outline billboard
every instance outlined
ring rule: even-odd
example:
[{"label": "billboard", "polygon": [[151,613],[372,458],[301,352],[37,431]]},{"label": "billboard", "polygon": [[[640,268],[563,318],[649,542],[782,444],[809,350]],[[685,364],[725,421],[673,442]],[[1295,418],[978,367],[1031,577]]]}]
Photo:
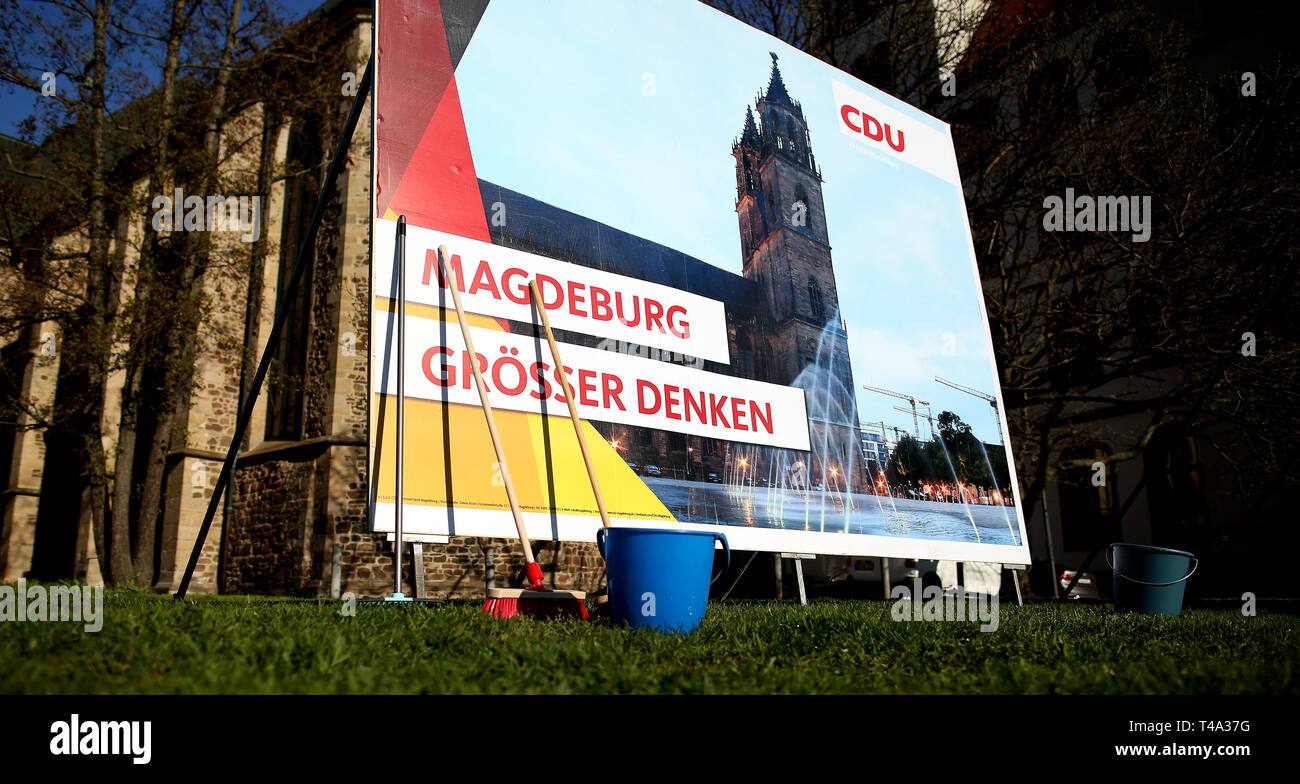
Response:
[{"label": "billboard", "polygon": [[[470,371],[475,361],[484,375],[530,537],[592,541],[601,523],[549,350],[529,299],[528,280],[537,280],[614,524],[723,530],[737,549],[1025,563],[1028,554],[990,337],[949,126],[728,16],[691,1],[661,3],[499,0],[377,0],[373,168],[370,478],[373,528],[393,531],[397,280],[402,274],[406,292],[404,529],[426,535],[514,536],[514,526]],[[478,357],[468,357],[449,295],[453,285],[462,297]],[[409,222],[403,270],[395,263],[397,217]],[[449,273],[442,274],[435,250],[447,246]]]}]

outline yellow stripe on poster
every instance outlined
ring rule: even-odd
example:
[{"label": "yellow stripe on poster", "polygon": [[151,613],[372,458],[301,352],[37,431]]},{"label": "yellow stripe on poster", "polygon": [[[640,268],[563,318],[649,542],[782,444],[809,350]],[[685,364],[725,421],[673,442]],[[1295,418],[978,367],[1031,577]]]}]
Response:
[{"label": "yellow stripe on poster", "polygon": [[[406,402],[406,449],[404,494],[407,505],[446,506],[449,500],[456,508],[509,509],[481,408],[408,398]],[[521,508],[525,511],[595,516],[599,515],[570,419],[497,409],[495,415]],[[611,517],[669,521],[675,520],[662,503],[590,424],[583,423]],[[377,501],[391,503],[395,497],[395,461],[390,450],[396,439],[394,396],[380,395],[374,401],[382,427],[376,445]]]},{"label": "yellow stripe on poster", "polygon": [[[415,317],[450,322],[458,331],[459,327],[454,307],[443,308],[436,305],[408,302],[406,304],[406,314],[408,318]],[[504,331],[499,320],[488,316],[472,313],[466,313],[466,322],[472,327]],[[380,295],[375,298],[375,310],[392,313],[396,313],[397,308],[396,301],[384,296]]]},{"label": "yellow stripe on poster", "polygon": [[[539,484],[546,490],[548,504],[553,502],[558,513],[600,515],[571,420],[566,416],[546,416],[529,414],[534,454],[548,455],[549,459],[537,462]],[[582,426],[609,513],[613,517],[627,517],[670,521],[675,520],[662,503],[627,464],[617,452],[591,424],[583,421]]]}]

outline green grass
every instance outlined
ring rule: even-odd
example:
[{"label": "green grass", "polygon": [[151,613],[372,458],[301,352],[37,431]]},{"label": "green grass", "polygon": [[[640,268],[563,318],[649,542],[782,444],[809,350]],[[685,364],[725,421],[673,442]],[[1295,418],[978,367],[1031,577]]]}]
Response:
[{"label": "green grass", "polygon": [[1174,619],[1120,614],[1105,606],[1056,605],[1002,606],[999,630],[981,634],[974,623],[894,622],[882,601],[818,601],[805,608],[786,603],[712,604],[701,630],[683,638],[578,621],[497,620],[468,604],[405,608],[357,606],[355,618],[340,615],[339,604],[228,597],[176,602],[168,597],[110,591],[106,598],[102,631],[89,634],[73,623],[0,623],[0,693],[1071,693],[1295,693],[1299,618],[1265,612],[1249,619],[1234,608],[1189,610]]}]

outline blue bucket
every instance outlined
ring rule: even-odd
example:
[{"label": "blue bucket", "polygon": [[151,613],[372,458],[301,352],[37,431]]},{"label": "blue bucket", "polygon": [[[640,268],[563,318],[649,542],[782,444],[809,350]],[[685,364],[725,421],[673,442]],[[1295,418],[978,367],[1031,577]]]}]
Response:
[{"label": "blue bucket", "polygon": [[[1146,614],[1177,615],[1181,612],[1186,580],[1192,576],[1199,563],[1191,552],[1146,545],[1114,543],[1109,546],[1106,557],[1113,570],[1114,607],[1119,610],[1130,610]],[[1114,550],[1113,564],[1110,552]]]},{"label": "blue bucket", "polygon": [[[705,614],[710,585],[730,566],[730,551],[725,535],[719,532],[614,527],[599,529],[596,542],[607,565],[607,588],[611,618],[616,623],[625,622],[635,628],[647,627],[666,633],[688,633],[698,628]],[[726,564],[719,574],[710,578],[714,559],[715,541],[721,541],[726,557]]]}]

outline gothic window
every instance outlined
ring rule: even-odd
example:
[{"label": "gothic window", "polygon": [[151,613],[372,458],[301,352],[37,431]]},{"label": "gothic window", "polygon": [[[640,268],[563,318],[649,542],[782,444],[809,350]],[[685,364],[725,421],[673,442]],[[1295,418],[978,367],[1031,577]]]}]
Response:
[{"label": "gothic window", "polygon": [[821,290],[814,278],[810,278],[808,282],[808,293],[812,317],[819,325],[825,322],[825,309],[824,302]]},{"label": "gothic window", "polygon": [[[267,440],[296,440],[303,437],[305,406],[304,389],[306,385],[307,351],[311,323],[310,294],[312,287],[312,265],[309,264],[289,304],[290,312],[282,332],[268,379],[268,400],[265,436]],[[312,166],[320,154],[319,138],[310,123],[299,123],[293,128],[288,156],[290,169],[299,172],[286,181],[284,217],[277,289],[276,312],[285,304],[286,289],[298,250],[305,237],[317,184],[318,169]]]}]

